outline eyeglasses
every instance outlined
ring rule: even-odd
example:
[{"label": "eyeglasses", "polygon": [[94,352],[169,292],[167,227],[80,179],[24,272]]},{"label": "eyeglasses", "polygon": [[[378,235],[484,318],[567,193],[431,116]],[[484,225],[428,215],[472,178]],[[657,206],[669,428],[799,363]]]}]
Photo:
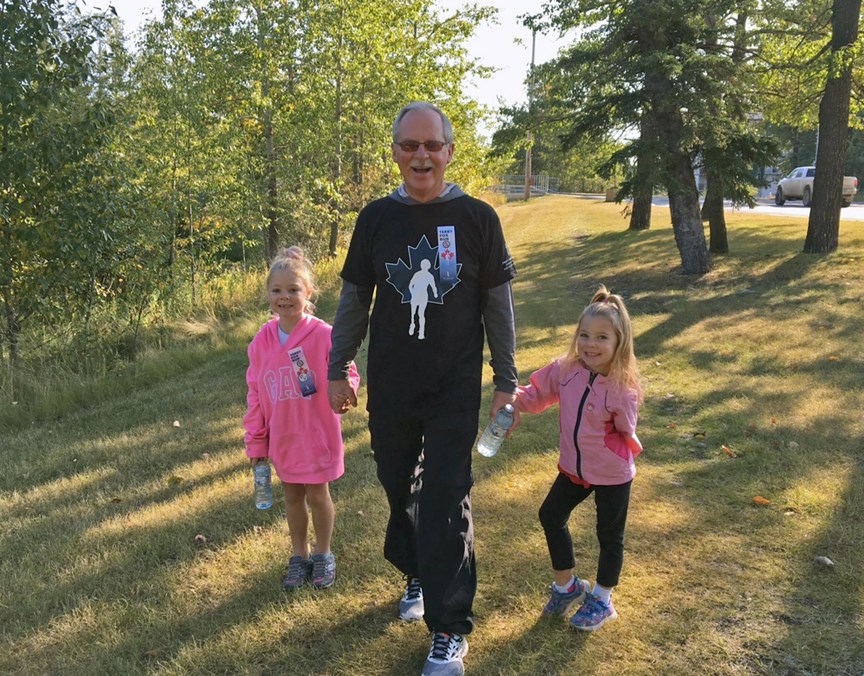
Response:
[{"label": "eyeglasses", "polygon": [[415,152],[422,146],[429,152],[440,152],[446,144],[445,142],[437,141],[434,140],[430,141],[421,142],[411,140],[395,142],[404,152]]}]

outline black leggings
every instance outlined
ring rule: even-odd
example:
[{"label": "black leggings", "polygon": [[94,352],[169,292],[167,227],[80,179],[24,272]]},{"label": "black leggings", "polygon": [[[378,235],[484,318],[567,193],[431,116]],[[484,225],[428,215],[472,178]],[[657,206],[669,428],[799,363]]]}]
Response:
[{"label": "black leggings", "polygon": [[539,518],[544,530],[553,568],[560,571],[573,569],[575,565],[572,539],[568,527],[568,521],[573,509],[594,492],[597,515],[596,532],[600,547],[596,581],[603,587],[615,587],[618,583],[623,562],[624,534],[632,481],[621,485],[584,487],[573,483],[564,473],[559,473],[539,511]]}]

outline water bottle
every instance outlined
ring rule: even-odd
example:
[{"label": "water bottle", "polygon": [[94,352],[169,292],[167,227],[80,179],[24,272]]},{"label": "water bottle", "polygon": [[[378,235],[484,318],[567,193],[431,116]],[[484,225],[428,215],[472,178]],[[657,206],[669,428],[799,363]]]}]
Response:
[{"label": "water bottle", "polygon": [[268,462],[264,461],[259,461],[254,467],[253,471],[254,475],[254,492],[256,508],[260,510],[264,510],[269,509],[272,505],[273,498],[271,480],[271,468]]},{"label": "water bottle", "polygon": [[503,442],[507,432],[513,424],[514,420],[514,407],[510,404],[505,404],[497,413],[494,419],[490,421],[480,438],[477,445],[477,449],[480,454],[486,457],[492,457],[497,453]]}]

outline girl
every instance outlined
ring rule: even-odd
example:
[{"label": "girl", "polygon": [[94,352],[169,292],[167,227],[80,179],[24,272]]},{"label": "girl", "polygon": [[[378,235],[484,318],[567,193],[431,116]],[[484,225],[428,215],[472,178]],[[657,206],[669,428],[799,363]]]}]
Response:
[{"label": "girl", "polygon": [[[331,409],[327,395],[326,375],[331,341],[331,326],[309,314],[314,308],[310,300],[316,289],[311,265],[300,248],[295,246],[280,252],[270,267],[266,285],[270,307],[275,317],[265,324],[251,342],[248,349],[247,396],[248,410],[244,418],[246,453],[252,465],[271,460],[283,486],[292,551],[283,585],[284,590],[298,589],[308,581],[316,588],[329,588],[335,581],[335,559],[330,550],[335,512],[328,485],[344,473],[344,456],[340,417]],[[308,536],[309,517],[307,507],[311,510],[316,539],[315,546],[311,551]],[[348,379],[356,395],[359,384],[359,376],[352,362]],[[340,412],[345,413],[350,406],[346,403]]]},{"label": "girl", "polygon": [[[635,475],[634,458],[643,450],[635,432],[641,393],[629,315],[621,296],[610,294],[602,284],[590,304],[581,314],[569,352],[531,375],[530,385],[517,390],[517,406],[520,412],[539,413],[559,401],[559,473],[539,511],[553,567],[553,581],[550,598],[542,612],[552,615],[565,615],[574,604],[584,602],[569,622],[575,629],[593,631],[617,617],[611,598],[612,590],[618,583],[623,560],[623,536],[629,501],[631,482]],[[572,542],[567,523],[573,509],[593,493],[597,513],[597,533],[600,549],[596,583],[590,592],[588,582],[574,575],[575,561]]]}]

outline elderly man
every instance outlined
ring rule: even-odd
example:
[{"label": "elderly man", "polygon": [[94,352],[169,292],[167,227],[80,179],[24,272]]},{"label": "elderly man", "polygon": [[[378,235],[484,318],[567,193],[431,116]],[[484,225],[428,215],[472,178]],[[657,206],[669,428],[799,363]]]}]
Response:
[{"label": "elderly man", "polygon": [[[495,389],[490,415],[514,399],[518,380],[514,360],[515,334],[511,281],[516,274],[497,215],[490,206],[471,197],[443,178],[454,151],[452,126],[446,115],[432,103],[414,102],[401,109],[393,125],[392,154],[404,181],[395,192],[366,206],[359,215],[342,272],[343,286],[334,324],[328,377],[330,404],[338,413],[357,403],[347,379],[348,367],[369,328],[368,381],[369,426],[378,478],[387,495],[391,511],[384,544],[385,557],[404,575],[406,586],[398,611],[404,621],[424,619],[432,635],[432,646],[422,674],[463,674],[468,634],[473,629],[472,602],[477,589],[470,493],[472,483],[471,460],[480,409],[484,330],[490,347]],[[374,310],[368,318],[374,290]]]}]

